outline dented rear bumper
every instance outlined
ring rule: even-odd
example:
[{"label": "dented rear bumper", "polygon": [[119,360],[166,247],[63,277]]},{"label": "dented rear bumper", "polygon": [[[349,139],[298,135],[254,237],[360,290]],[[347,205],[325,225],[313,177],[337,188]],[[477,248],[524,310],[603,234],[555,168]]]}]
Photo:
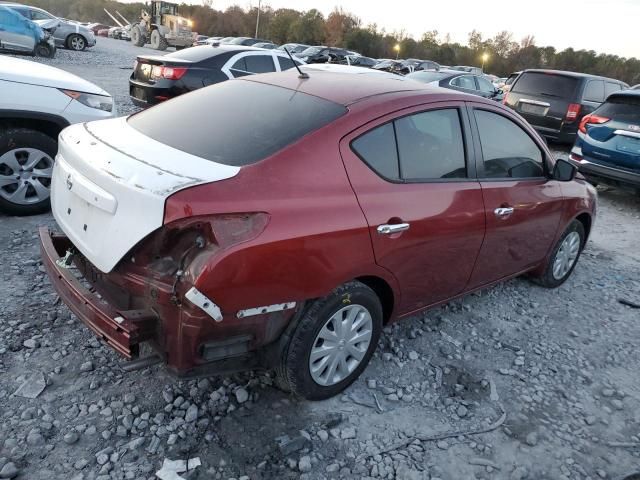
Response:
[{"label": "dented rear bumper", "polygon": [[52,284],[59,296],[75,315],[97,335],[123,356],[130,359],[138,356],[140,343],[153,339],[156,332],[158,319],[152,310],[119,310],[107,303],[92,289],[85,287],[69,268],[62,266],[60,260],[73,245],[66,236],[53,234],[44,226],[39,229],[42,259]]}]

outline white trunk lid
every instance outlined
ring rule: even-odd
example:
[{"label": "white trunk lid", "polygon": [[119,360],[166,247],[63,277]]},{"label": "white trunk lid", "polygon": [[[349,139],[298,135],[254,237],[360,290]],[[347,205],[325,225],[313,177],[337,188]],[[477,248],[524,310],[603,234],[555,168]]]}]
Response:
[{"label": "white trunk lid", "polygon": [[68,127],[60,135],[59,150],[54,169],[51,191],[52,211],[60,227],[82,254],[101,271],[109,272],[134,245],[163,224],[165,200],[176,191],[196,185],[227,179],[236,175],[240,168],[215,163],[173,148],[151,139],[129,126],[124,117]]}]

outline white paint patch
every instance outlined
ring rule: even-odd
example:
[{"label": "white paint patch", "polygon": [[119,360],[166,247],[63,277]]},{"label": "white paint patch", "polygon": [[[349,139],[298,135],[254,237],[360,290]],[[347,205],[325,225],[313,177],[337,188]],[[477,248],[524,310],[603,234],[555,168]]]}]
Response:
[{"label": "white paint patch", "polygon": [[203,310],[217,322],[221,322],[223,318],[220,308],[212,301],[193,286],[189,291],[186,292],[185,296],[189,301]]},{"label": "white paint patch", "polygon": [[296,307],[296,302],[289,302],[287,303],[275,304],[266,306],[247,309],[238,311],[237,318],[241,318],[280,311],[291,309]]},{"label": "white paint patch", "polygon": [[212,162],[170,147],[147,137],[129,126],[124,118],[119,118],[68,127],[60,134],[58,155],[54,168],[51,190],[52,211],[60,227],[82,254],[101,271],[110,272],[129,250],[150,233],[162,226],[166,199],[175,192],[193,186],[227,179],[236,175],[241,169]]}]

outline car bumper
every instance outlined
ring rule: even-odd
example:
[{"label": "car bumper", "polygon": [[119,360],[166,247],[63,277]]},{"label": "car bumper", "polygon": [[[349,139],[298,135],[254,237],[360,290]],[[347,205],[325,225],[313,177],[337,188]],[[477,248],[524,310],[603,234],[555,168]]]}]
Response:
[{"label": "car bumper", "polygon": [[129,92],[131,100],[136,106],[144,108],[160,103],[177,95],[170,89],[151,87],[145,84],[130,80],[129,85]]},{"label": "car bumper", "polygon": [[602,165],[594,162],[573,152],[569,157],[569,161],[576,166],[579,172],[589,179],[616,186],[626,186],[634,188],[640,188],[640,171],[636,172],[626,169]]},{"label": "car bumper", "polygon": [[577,136],[577,124],[564,125],[559,129],[558,129],[536,125],[530,122],[533,128],[541,135],[550,140],[560,143],[569,144],[573,144]]},{"label": "car bumper", "polygon": [[63,258],[67,251],[73,250],[73,245],[66,236],[53,234],[45,227],[41,227],[39,231],[42,260],[51,282],[58,295],[75,315],[98,336],[124,357],[131,359],[138,356],[140,343],[152,339],[156,330],[157,318],[152,311],[133,310],[127,311],[119,311],[103,301],[97,294],[85,287],[68,266],[64,266]]},{"label": "car bumper", "polygon": [[163,358],[170,373],[182,377],[220,374],[273,366],[280,355],[282,345],[277,341],[291,318],[292,310],[262,314],[239,319],[233,312],[222,313],[223,321],[217,322],[189,301],[177,301],[175,286],[147,277],[138,270],[132,273],[120,272],[105,274],[99,271],[79,253],[74,253],[73,259],[65,265],[66,252],[75,252],[75,247],[66,235],[52,233],[44,226],[39,231],[42,261],[55,291],[74,314],[99,337],[125,358],[131,360],[139,357],[141,344],[147,342],[159,357]]}]

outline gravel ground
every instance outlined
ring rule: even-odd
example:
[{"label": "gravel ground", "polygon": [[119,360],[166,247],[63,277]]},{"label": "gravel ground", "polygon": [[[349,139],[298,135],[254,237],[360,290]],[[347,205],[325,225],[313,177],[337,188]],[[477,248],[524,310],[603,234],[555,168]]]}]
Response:
[{"label": "gravel ground", "polygon": [[[640,232],[640,199],[615,190],[600,190],[599,214],[594,233],[570,281],[551,292],[519,278],[388,327],[368,370],[344,395],[322,402],[299,401],[274,388],[270,374],[255,373],[185,382],[176,381],[159,366],[133,373],[122,373],[118,356],[90,334],[57,298],[44,273],[36,243],[36,227],[56,225],[50,215],[22,218],[0,216],[0,244],[6,245],[0,276],[0,397],[0,478],[39,479],[153,479],[163,460],[199,457],[203,465],[182,476],[192,479],[372,478],[443,480],[478,479],[538,480],[620,478],[640,469],[639,311],[618,303],[621,298],[640,302],[640,250],[636,247]],[[116,96],[121,113],[135,110],[127,98],[127,78],[136,53],[152,51],[101,38],[97,47],[84,53],[61,51],[51,63],[95,82]],[[24,398],[15,392],[23,385],[44,389],[35,399]]]}]

